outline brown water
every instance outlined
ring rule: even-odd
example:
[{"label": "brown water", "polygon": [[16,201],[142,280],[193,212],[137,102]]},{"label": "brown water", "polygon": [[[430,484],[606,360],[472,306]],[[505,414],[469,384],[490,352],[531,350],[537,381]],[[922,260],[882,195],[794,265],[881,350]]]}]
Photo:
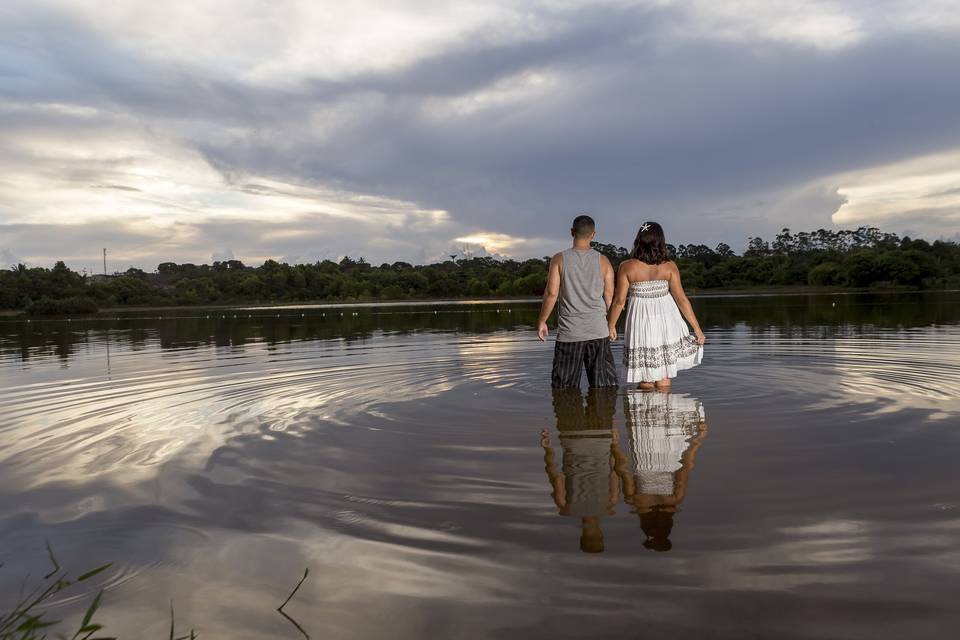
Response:
[{"label": "brown water", "polygon": [[551,394],[548,377],[553,345],[538,343],[532,330],[537,306],[520,304],[174,311],[70,320],[0,320],[0,611],[12,603],[25,576],[46,573],[46,538],[63,564],[79,572],[106,561],[115,565],[98,583],[56,602],[56,615],[79,616],[96,588],[107,587],[100,619],[120,638],[166,638],[171,599],[182,629],[192,626],[205,638],[298,638],[301,632],[275,611],[308,567],[311,575],[285,610],[314,638],[558,638],[609,637],[738,638],[954,638],[960,623],[960,470],[960,293],[702,298],[694,301],[709,337],[703,366],[679,375],[672,394]]}]

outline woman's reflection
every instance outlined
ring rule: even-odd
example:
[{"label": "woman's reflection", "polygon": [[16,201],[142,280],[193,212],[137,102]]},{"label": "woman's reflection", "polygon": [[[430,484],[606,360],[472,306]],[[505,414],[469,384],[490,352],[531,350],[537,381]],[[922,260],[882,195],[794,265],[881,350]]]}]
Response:
[{"label": "woman's reflection", "polygon": [[624,401],[624,412],[632,450],[633,474],[625,474],[623,478],[625,502],[633,506],[646,536],[644,547],[658,551],[669,551],[672,546],[669,538],[673,525],[673,518],[686,494],[690,472],[693,468],[696,453],[707,433],[704,410],[699,400],[676,394],[656,392],[627,391]]},{"label": "woman's reflection", "polygon": [[560,444],[563,451],[562,470],[558,471],[554,452],[550,442],[550,432],[545,429],[541,435],[546,472],[553,489],[552,495],[561,515],[581,518],[580,550],[590,553],[598,553],[604,550],[601,518],[612,514],[620,495],[620,476],[626,475],[629,461],[620,450],[618,433],[612,425],[616,404],[616,388],[590,389],[585,405],[581,391],[577,389],[554,389],[553,402]]}]

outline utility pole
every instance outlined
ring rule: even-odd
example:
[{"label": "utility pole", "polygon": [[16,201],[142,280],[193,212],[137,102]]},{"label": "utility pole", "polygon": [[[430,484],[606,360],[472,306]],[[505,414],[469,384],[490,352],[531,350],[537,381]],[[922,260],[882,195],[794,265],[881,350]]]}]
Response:
[{"label": "utility pole", "polygon": [[103,272],[106,277],[107,274],[107,262],[106,264],[107,249],[103,247]]}]

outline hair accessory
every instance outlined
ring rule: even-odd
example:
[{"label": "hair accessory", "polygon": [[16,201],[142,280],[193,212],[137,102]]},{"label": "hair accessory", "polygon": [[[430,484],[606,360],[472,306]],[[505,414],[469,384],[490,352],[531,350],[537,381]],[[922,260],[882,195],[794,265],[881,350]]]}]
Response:
[{"label": "hair accessory", "polygon": [[648,223],[644,223],[641,227],[640,231],[643,232],[649,230],[650,226],[650,224]]}]

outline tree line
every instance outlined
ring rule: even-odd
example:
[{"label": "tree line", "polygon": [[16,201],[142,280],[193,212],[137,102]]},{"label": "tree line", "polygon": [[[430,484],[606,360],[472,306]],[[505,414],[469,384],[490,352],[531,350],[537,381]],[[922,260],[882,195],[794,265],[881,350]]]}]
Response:
[{"label": "tree line", "polygon": [[[133,268],[111,277],[81,275],[59,262],[51,269],[21,265],[0,272],[0,309],[25,310],[36,315],[93,312],[103,307],[272,303],[540,296],[544,288],[550,259],[505,260],[483,257],[420,265],[398,262],[373,265],[364,260],[346,257],[341,260],[292,265],[269,260],[255,268],[234,259],[205,265],[161,263],[153,274]],[[798,285],[857,288],[897,288],[920,289],[960,287],[960,246],[955,242],[905,238],[870,227],[853,230],[824,230],[796,233],[784,228],[771,242],[754,236],[741,256],[722,243],[713,248],[700,244],[668,246],[688,289],[771,287]],[[613,244],[593,243],[616,266],[629,257],[628,249]]]}]

